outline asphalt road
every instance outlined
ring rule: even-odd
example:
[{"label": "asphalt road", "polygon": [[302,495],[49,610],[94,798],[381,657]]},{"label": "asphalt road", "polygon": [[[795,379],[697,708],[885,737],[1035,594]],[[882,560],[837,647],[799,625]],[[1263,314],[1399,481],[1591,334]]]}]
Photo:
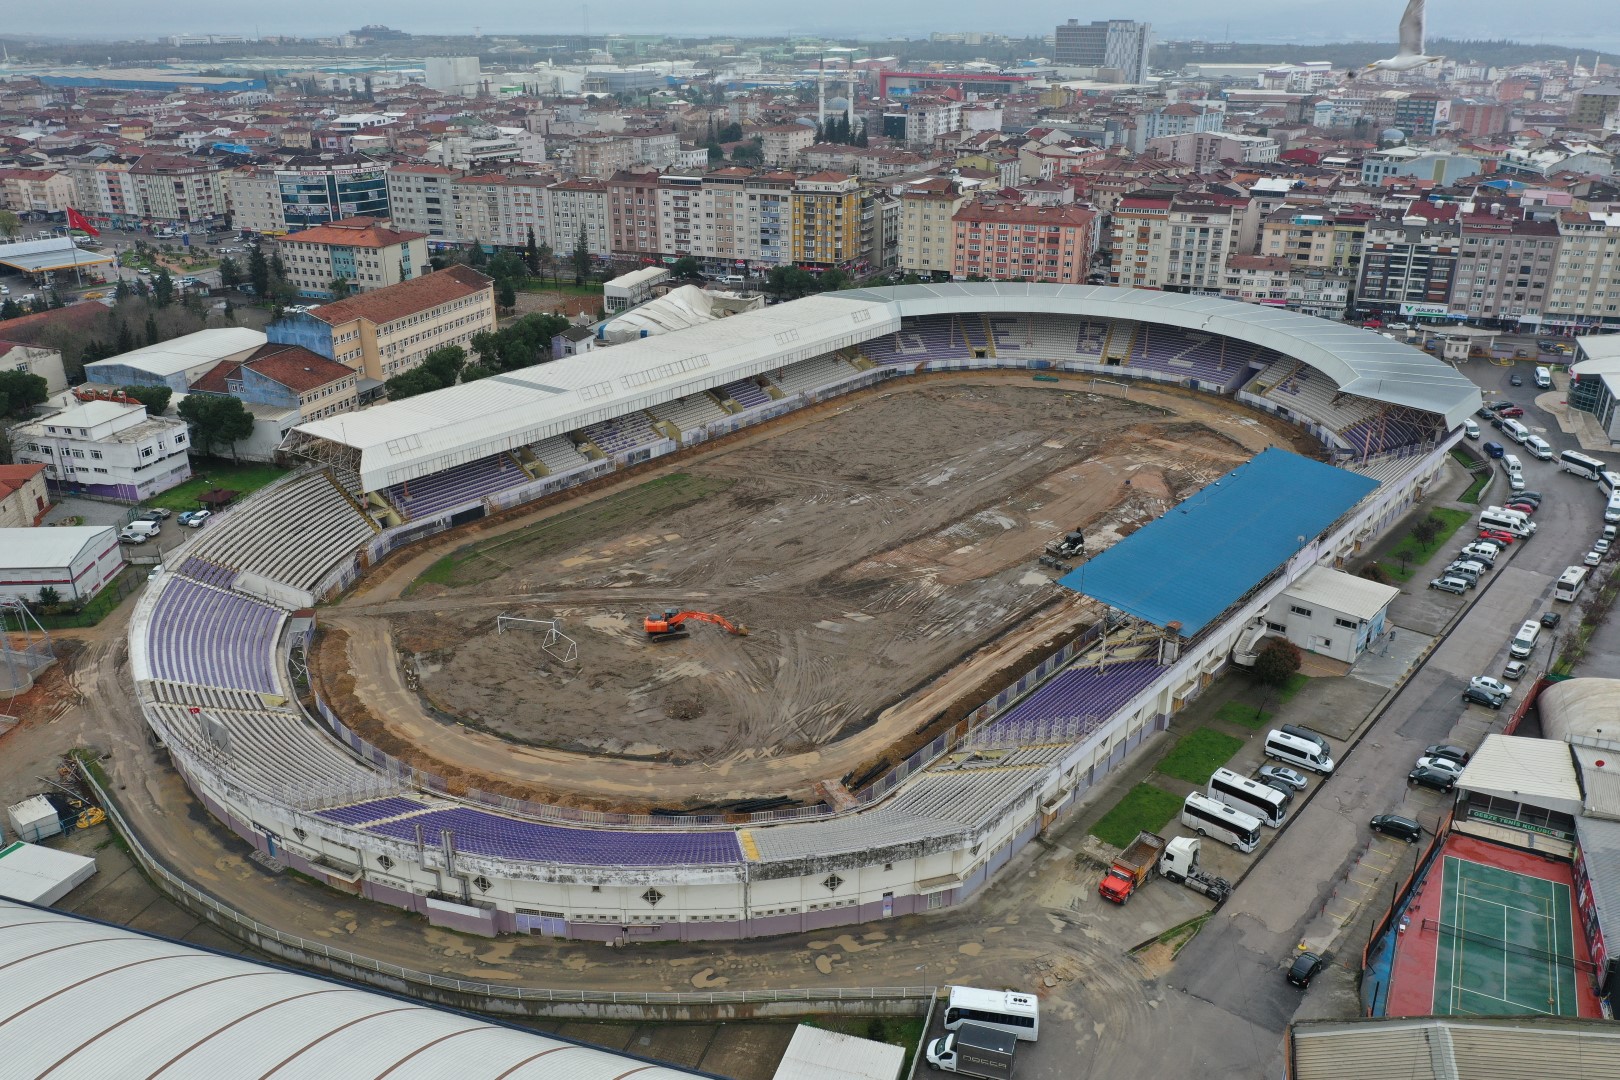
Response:
[{"label": "asphalt road", "polygon": [[[1164,981],[1170,998],[1186,997],[1183,1023],[1155,1029],[1154,1038],[1142,1040],[1141,1077],[1189,1070],[1202,1075],[1281,1076],[1280,1044],[1253,1039],[1256,1028],[1279,1035],[1306,998],[1283,979],[1286,963],[1308,931],[1331,891],[1364,850],[1370,837],[1366,822],[1374,813],[1399,812],[1433,825],[1449,797],[1410,788],[1404,778],[1422,747],[1433,741],[1460,741],[1472,749],[1485,722],[1502,716],[1461,702],[1461,690],[1473,674],[1501,675],[1508,640],[1521,621],[1552,607],[1551,586],[1564,567],[1578,562],[1600,530],[1603,499],[1595,484],[1558,470],[1556,463],[1524,459],[1527,485],[1545,495],[1535,538],[1517,545],[1474,592],[1442,601],[1469,611],[1402,688],[1333,775],[1262,856],[1226,906],[1182,952]],[[1487,402],[1505,395],[1527,408],[1526,423],[1558,450],[1576,447],[1549,416],[1533,406],[1534,387],[1509,387],[1510,369],[1475,360],[1462,369],[1487,392]],[[1349,1016],[1355,1000],[1344,990],[1366,940],[1346,935],[1333,946],[1340,963],[1339,994],[1326,1012]],[[1403,610],[1431,610],[1441,593],[1399,597],[1391,614],[1399,627]],[[1544,634],[1530,663],[1533,671],[1547,665],[1557,646],[1557,634]],[[1487,491],[1487,501],[1499,502],[1508,491],[1500,476]],[[1308,994],[1331,994],[1324,977]]]}]

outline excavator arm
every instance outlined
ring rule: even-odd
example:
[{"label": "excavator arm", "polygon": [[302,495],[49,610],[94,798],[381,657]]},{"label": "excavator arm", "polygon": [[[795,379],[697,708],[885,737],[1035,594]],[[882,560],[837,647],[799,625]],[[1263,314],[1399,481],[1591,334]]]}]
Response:
[{"label": "excavator arm", "polygon": [[689,621],[700,621],[714,624],[735,635],[742,636],[748,633],[747,628],[716,614],[698,611],[684,611],[666,610],[662,616],[650,615],[645,619],[644,628],[647,635],[654,638],[682,634],[683,625]]}]

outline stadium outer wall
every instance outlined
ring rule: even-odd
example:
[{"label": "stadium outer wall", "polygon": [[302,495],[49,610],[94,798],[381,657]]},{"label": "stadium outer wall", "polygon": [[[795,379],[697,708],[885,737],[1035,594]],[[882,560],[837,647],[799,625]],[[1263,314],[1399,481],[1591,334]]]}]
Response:
[{"label": "stadium outer wall", "polygon": [[[837,845],[802,858],[704,867],[633,868],[525,863],[465,855],[430,844],[420,847],[337,825],[232,782],[227,769],[178,741],[169,742],[172,761],[211,812],[257,850],[342,891],[417,912],[433,924],[475,934],[539,932],[583,940],[733,939],[793,933],[957,906],[970,900],[1037,834],[1064,818],[1084,794],[1206,687],[1226,662],[1238,634],[1276,596],[1310,567],[1352,557],[1414,503],[1438,473],[1456,433],[1442,439],[1289,562],[1103,725],[1043,771],[1017,796],[987,809],[980,820],[948,837],[921,837],[876,848]],[[906,372],[1027,368],[1003,360],[922,364]],[[829,395],[801,395],[797,408]],[[1040,371],[1064,371],[1064,365],[1041,362]],[[147,719],[162,736],[162,727],[148,708]],[[1114,380],[1130,374],[1115,368],[1107,372]],[[661,894],[651,905],[644,899],[653,890]],[[490,887],[471,889],[468,883],[481,880]]]}]

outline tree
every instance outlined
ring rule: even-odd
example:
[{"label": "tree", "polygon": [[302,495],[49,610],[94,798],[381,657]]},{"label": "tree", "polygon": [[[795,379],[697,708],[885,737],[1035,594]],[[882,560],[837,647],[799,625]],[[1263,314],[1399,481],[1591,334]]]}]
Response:
[{"label": "tree", "polygon": [[22,306],[13,299],[8,297],[0,306],[0,321],[8,320],[20,317],[26,313]]},{"label": "tree", "polygon": [[344,278],[340,276],[329,282],[328,290],[333,300],[342,300],[348,298],[352,292],[352,288],[349,282]]},{"label": "tree", "polygon": [[175,295],[174,280],[166,268],[160,268],[153,278],[153,300],[158,308],[167,308],[173,303]]},{"label": "tree", "polygon": [[61,595],[58,590],[50,586],[42,586],[38,593],[38,603],[45,608],[50,608],[61,603]]},{"label": "tree", "polygon": [[255,244],[250,253],[248,263],[248,278],[255,295],[263,299],[269,299],[270,277],[270,266],[261,245]]},{"label": "tree", "polygon": [[20,220],[17,214],[9,210],[0,210],[0,235],[4,235],[8,239],[14,237],[20,225]]},{"label": "tree", "polygon": [[482,268],[488,264],[488,256],[480,239],[475,238],[468,252],[467,264],[475,268]]},{"label": "tree", "polygon": [[154,316],[150,311],[146,317],[144,330],[147,345],[155,345],[163,340]]},{"label": "tree", "polygon": [[742,129],[739,123],[733,122],[722,126],[715,133],[716,141],[723,144],[743,141]]},{"label": "tree", "polygon": [[115,344],[115,356],[132,351],[136,348],[132,332],[127,322],[119,322]]},{"label": "tree", "polygon": [[466,352],[460,345],[450,345],[437,348],[429,352],[420,366],[432,372],[444,386],[453,385],[466,363],[467,357]]},{"label": "tree", "polygon": [[1431,513],[1416,521],[1411,529],[1411,535],[1418,545],[1425,548],[1429,547],[1435,540],[1444,526],[1442,522]]},{"label": "tree", "polygon": [[498,307],[504,310],[510,310],[516,306],[516,291],[510,279],[497,279],[495,287],[495,299]]},{"label": "tree", "polygon": [[571,260],[576,285],[583,285],[588,276],[591,264],[591,256],[588,244],[586,231],[583,224],[579,230],[575,245],[572,253]]},{"label": "tree", "polygon": [[816,290],[816,280],[806,271],[796,266],[778,266],[772,268],[767,275],[765,287],[766,291],[785,299],[792,299],[802,297]]},{"label": "tree", "polygon": [[146,409],[149,416],[161,416],[166,412],[173,393],[172,389],[165,385],[126,385],[121,388],[125,394],[141,403]]},{"label": "tree", "polygon": [[443,388],[445,384],[430,370],[424,366],[409,370],[386,380],[385,386],[389,400],[400,400]]},{"label": "tree", "polygon": [[677,278],[694,278],[701,276],[701,267],[699,262],[695,257],[688,255],[677,259],[672,268],[673,275]]},{"label": "tree", "polygon": [[817,280],[816,285],[820,292],[836,291],[849,288],[852,283],[847,273],[837,268],[830,268],[822,273]]},{"label": "tree", "polygon": [[222,314],[225,321],[228,325],[236,325],[236,309],[233,303],[228,299],[224,303]]},{"label": "tree", "polygon": [[731,157],[734,162],[755,164],[759,164],[763,162],[762,138],[756,137],[741,143],[734,147],[731,153]]},{"label": "tree", "polygon": [[225,256],[220,259],[219,269],[221,285],[228,289],[236,288],[243,281],[243,272],[241,266],[229,256]]},{"label": "tree", "polygon": [[250,437],[255,429],[253,417],[240,400],[230,396],[208,393],[193,393],[186,396],[177,408],[178,415],[191,426],[193,445],[200,444],[205,454],[211,454],[215,446],[226,445],[234,446],[237,441]]},{"label": "tree", "polygon": [[723,148],[719,143],[711,142],[705,145],[709,164],[717,164],[725,159],[725,153]]},{"label": "tree", "polygon": [[527,230],[524,254],[524,260],[527,271],[532,276],[538,276],[540,272],[540,256],[533,227],[529,226]]},{"label": "tree", "polygon": [[1264,684],[1275,687],[1285,686],[1302,665],[1302,655],[1298,647],[1284,638],[1270,637],[1259,652],[1252,670],[1256,678]]},{"label": "tree", "polygon": [[0,372],[0,414],[16,416],[28,416],[33,406],[45,402],[48,396],[48,386],[44,377],[18,370]]}]

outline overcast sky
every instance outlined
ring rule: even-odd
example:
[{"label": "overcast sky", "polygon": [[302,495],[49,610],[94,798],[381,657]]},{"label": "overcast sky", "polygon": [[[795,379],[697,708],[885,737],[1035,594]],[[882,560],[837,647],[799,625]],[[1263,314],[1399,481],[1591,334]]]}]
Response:
[{"label": "overcast sky", "polygon": [[[28,18],[8,28],[47,34],[148,37],[179,33],[331,35],[373,21],[415,33],[471,33],[476,24],[484,33],[579,33],[589,21],[590,33],[821,33],[847,37],[924,36],[930,31],[982,30],[1018,35],[1047,33],[1064,18],[1130,17],[1152,22],[1159,37],[1314,43],[1356,39],[1391,41],[1405,0],[1244,0],[1224,5],[1187,4],[1184,0],[1136,0],[1117,8],[1039,1],[1002,7],[935,0],[809,0],[805,2],[622,0],[594,5],[487,0],[463,5],[407,0],[371,5],[336,5],[327,0],[287,0],[264,6],[206,0],[165,0],[161,3],[132,3],[127,0],[73,0],[69,3],[29,5]],[[1501,38],[1598,48],[1620,47],[1620,21],[1610,0],[1565,0],[1528,4],[1518,0],[1433,0],[1428,9],[1431,36],[1480,39]]]}]

